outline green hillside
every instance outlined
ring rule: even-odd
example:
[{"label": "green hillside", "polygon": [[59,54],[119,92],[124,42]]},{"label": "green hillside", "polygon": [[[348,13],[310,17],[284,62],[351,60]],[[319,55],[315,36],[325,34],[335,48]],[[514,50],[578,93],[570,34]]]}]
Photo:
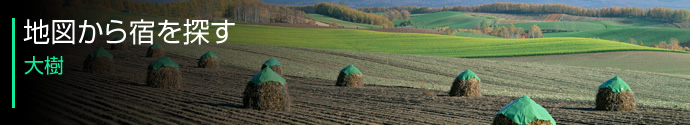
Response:
[{"label": "green hillside", "polygon": [[[415,27],[424,28],[428,28],[443,27],[448,26],[454,29],[462,28],[465,29],[473,28],[477,26],[484,20],[492,21],[494,20],[489,18],[483,17],[476,17],[465,14],[461,12],[443,11],[444,12],[431,13],[427,14],[417,15],[411,16],[409,20],[413,21],[415,23]],[[397,24],[405,20],[396,20],[392,23]]]},{"label": "green hillside", "polygon": [[545,33],[543,35],[546,37],[576,37],[593,38],[597,38],[609,40],[615,40],[623,42],[628,42],[628,38],[633,38],[639,42],[644,42],[644,44],[648,46],[653,44],[657,44],[661,41],[666,41],[668,42],[670,38],[675,38],[682,42],[690,40],[690,29],[666,28],[644,27],[636,27],[632,28],[624,28],[606,29],[576,32]]},{"label": "green hillside", "polygon": [[[235,43],[269,45],[325,49],[362,51],[409,54],[429,55],[451,57],[490,57],[513,56],[542,55],[572,53],[580,53],[610,51],[639,50],[662,51],[667,51],[667,50],[645,47],[618,42],[585,38],[553,38],[531,39],[494,39],[474,38],[428,34],[406,33],[392,33],[350,29],[320,29],[296,28],[249,25],[238,25],[230,28],[230,37],[227,43]],[[214,41],[214,38],[207,37],[210,41]]]}]

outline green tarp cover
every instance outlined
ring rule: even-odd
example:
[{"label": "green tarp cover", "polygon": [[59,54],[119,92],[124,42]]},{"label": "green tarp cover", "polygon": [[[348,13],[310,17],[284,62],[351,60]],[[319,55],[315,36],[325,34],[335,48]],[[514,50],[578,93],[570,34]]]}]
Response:
[{"label": "green tarp cover", "polygon": [[154,70],[158,70],[162,67],[166,67],[177,68],[179,67],[179,65],[168,57],[162,57],[149,64],[149,68],[153,68]]},{"label": "green tarp cover", "polygon": [[273,69],[267,68],[265,68],[251,78],[250,81],[256,85],[258,85],[262,83],[271,81],[278,82],[282,85],[284,85],[286,81],[286,80],[277,73],[272,70]]},{"label": "green tarp cover", "polygon": [[273,58],[271,58],[264,63],[264,65],[268,66],[266,67],[275,66],[279,66],[281,65],[279,61],[276,59],[272,57]]},{"label": "green tarp cover", "polygon": [[341,70],[340,72],[342,72],[346,74],[347,75],[353,74],[354,73],[358,73],[363,76],[362,72],[352,64],[349,65]]},{"label": "green tarp cover", "polygon": [[480,83],[481,82],[480,78],[473,72],[469,69],[467,69],[467,70],[463,72],[456,77],[457,78],[455,79],[460,78],[463,80],[467,80],[473,78],[477,79]]},{"label": "green tarp cover", "polygon": [[151,48],[163,48],[163,46],[157,43],[154,43],[154,44],[149,47]]},{"label": "green tarp cover", "polygon": [[213,53],[209,51],[208,52],[202,55],[201,58],[204,59],[209,58],[207,57],[216,58],[217,60],[218,57]]},{"label": "green tarp cover", "polygon": [[617,93],[627,90],[632,91],[628,85],[621,79],[617,76],[615,76],[615,77],[605,82],[601,85],[600,84],[599,88],[607,88],[611,90],[612,92]]},{"label": "green tarp cover", "polygon": [[535,120],[548,120],[554,125],[556,124],[555,120],[552,117],[548,112],[548,111],[538,104],[532,100],[527,96],[523,96],[507,105],[499,111],[496,115],[502,114],[509,118],[514,122],[520,125],[525,125]]},{"label": "green tarp cover", "polygon": [[96,58],[94,57],[100,57],[113,58],[113,55],[106,50],[102,47],[100,47],[90,53],[89,56]]}]

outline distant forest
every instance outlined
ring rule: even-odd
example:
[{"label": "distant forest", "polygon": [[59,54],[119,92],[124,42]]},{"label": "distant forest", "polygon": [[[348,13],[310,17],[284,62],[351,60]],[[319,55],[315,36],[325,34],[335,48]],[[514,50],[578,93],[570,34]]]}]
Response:
[{"label": "distant forest", "polygon": [[562,4],[535,4],[513,3],[490,3],[492,4],[487,4],[475,6],[462,6],[435,8],[412,6],[379,7],[364,7],[358,8],[358,10],[371,13],[382,12],[386,12],[392,10],[406,10],[413,14],[446,11],[484,12],[497,13],[558,13],[581,16],[600,17],[636,17],[675,22],[683,22],[690,21],[690,11],[683,9],[671,9],[658,7],[645,9],[641,8],[625,7],[611,7],[591,9]]}]

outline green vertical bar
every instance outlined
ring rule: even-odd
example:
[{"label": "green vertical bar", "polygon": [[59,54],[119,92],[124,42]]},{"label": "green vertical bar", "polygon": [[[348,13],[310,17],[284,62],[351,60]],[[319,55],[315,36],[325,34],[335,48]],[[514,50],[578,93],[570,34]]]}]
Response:
[{"label": "green vertical bar", "polygon": [[12,108],[15,108],[15,61],[16,63],[15,58],[15,18],[12,18]]}]

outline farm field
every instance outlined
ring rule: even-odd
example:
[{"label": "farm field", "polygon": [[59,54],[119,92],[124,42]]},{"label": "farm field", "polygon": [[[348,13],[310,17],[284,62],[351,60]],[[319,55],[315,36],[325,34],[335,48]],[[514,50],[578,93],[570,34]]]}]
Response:
[{"label": "farm field", "polygon": [[548,14],[547,17],[542,21],[545,22],[555,22],[560,20],[560,18],[565,14]]},{"label": "farm field", "polygon": [[[117,73],[103,75],[95,75],[79,71],[82,65],[80,61],[66,61],[65,69],[70,72],[60,77],[39,77],[27,83],[37,87],[26,91],[33,91],[32,95],[43,98],[25,100],[39,105],[32,110],[42,111],[40,115],[34,113],[32,118],[52,118],[50,119],[30,122],[73,124],[157,124],[182,123],[226,124],[230,123],[251,124],[465,124],[488,124],[502,107],[521,95],[528,95],[549,111],[559,124],[628,124],[636,123],[655,124],[688,124],[690,111],[670,108],[688,106],[689,97],[677,92],[684,92],[683,88],[690,80],[645,73],[577,67],[515,62],[397,54],[325,50],[273,46],[234,44],[191,46],[164,44],[168,56],[179,63],[183,76],[184,87],[179,90],[170,90],[151,88],[144,85],[147,64],[156,59],[144,57],[147,46],[136,46],[127,50],[113,50]],[[270,57],[276,57],[283,65],[292,101],[291,111],[281,112],[258,111],[242,108],[241,93],[249,78],[260,68],[260,64]],[[611,112],[591,110],[597,86],[614,75],[618,75],[626,80],[637,96],[639,112]],[[474,70],[482,79],[483,97],[473,98],[448,97],[446,91],[456,74],[468,68]],[[366,88],[342,88],[333,86],[339,69],[351,62],[364,72]],[[65,60],[83,60],[90,49],[106,44],[80,44],[72,47],[84,49],[52,50],[56,54],[65,55]],[[218,54],[222,67],[218,69],[208,69],[196,68],[196,59],[208,50]],[[420,81],[424,81],[429,88],[437,91],[436,96],[423,96],[424,89],[418,89]],[[43,47],[48,50],[57,48]]]},{"label": "farm field", "polygon": [[[492,57],[515,56],[541,55],[574,53],[581,53],[611,51],[644,50],[645,51],[669,51],[667,50],[647,47],[612,41],[591,39],[587,38],[555,38],[533,39],[486,39],[462,37],[443,35],[408,33],[392,33],[350,29],[323,29],[293,28],[251,25],[238,25],[230,28],[230,36],[234,36],[225,43],[233,43],[267,45],[284,46],[321,49],[363,51],[408,54],[426,55],[450,57]],[[217,39],[207,38],[210,42]]]},{"label": "farm field", "polygon": [[468,32],[457,32],[453,34],[455,35],[454,36],[468,37],[479,38],[503,38],[501,37],[494,36],[483,34],[474,33]]},{"label": "farm field", "polygon": [[623,51],[621,52],[609,52],[593,53],[575,54],[555,55],[537,56],[515,57],[485,58],[481,58],[483,59],[507,61],[528,62],[535,62],[547,64],[553,64],[573,66],[578,66],[599,68],[606,69],[629,70],[646,72],[650,72],[672,74],[690,79],[690,69],[686,68],[680,68],[690,63],[690,54],[643,51]]},{"label": "farm field", "polygon": [[[415,27],[424,28],[428,28],[443,27],[448,26],[451,28],[456,29],[461,28],[466,29],[473,28],[479,25],[483,20],[487,20],[489,22],[493,22],[494,20],[489,18],[483,17],[478,17],[467,15],[462,12],[443,11],[443,12],[430,13],[426,14],[416,15],[412,15],[409,20],[413,21],[415,23]],[[396,20],[392,23],[397,24],[405,20]]]},{"label": "farm field", "polygon": [[[483,19],[491,23],[496,19],[500,20],[500,26],[509,26],[508,22],[514,23],[515,27],[527,30],[533,25],[537,25],[543,30],[550,30],[569,31],[567,32],[544,33],[544,37],[570,37],[595,38],[618,41],[627,43],[629,38],[635,38],[638,42],[641,41],[647,46],[657,44],[661,41],[667,41],[671,38],[679,39],[681,42],[690,40],[690,35],[681,35],[684,34],[690,34],[690,29],[677,28],[679,24],[673,24],[664,22],[645,19],[633,18],[600,18],[562,15],[567,21],[544,22],[547,17],[559,17],[548,14],[539,15],[511,14],[489,13],[471,13],[467,14],[460,12],[446,11],[442,12],[423,14],[416,14],[409,19],[415,22],[415,27],[426,28],[430,28],[450,26],[452,28],[465,28],[463,29],[475,28]],[[396,24],[404,20],[395,20]]]},{"label": "farm field", "polygon": [[334,19],[339,26],[344,26],[344,28],[368,28],[366,29],[373,28],[381,28],[381,26],[375,25],[365,24],[359,23],[355,23],[338,19],[326,16],[319,14],[315,14],[309,13],[311,14],[306,14],[306,17],[309,18],[310,16],[315,20],[323,23],[330,24],[332,23]]},{"label": "farm field", "polygon": [[644,42],[644,45],[650,45],[657,44],[661,41],[667,41],[667,44],[670,38],[676,38],[681,42],[690,40],[690,33],[690,29],[666,28],[644,27],[640,27],[636,28],[627,28],[607,29],[595,30],[579,32],[570,32],[548,33],[543,33],[544,37],[574,37],[593,38],[597,38],[609,40],[616,40],[622,42],[627,43],[629,38],[633,38],[639,42]]}]

